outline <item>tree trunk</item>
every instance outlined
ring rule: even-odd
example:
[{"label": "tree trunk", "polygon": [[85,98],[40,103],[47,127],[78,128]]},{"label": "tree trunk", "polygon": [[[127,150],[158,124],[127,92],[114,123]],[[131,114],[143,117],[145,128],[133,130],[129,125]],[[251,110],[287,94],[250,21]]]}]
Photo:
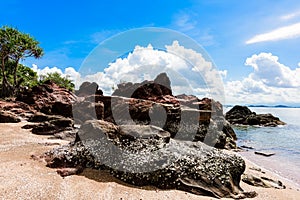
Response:
[{"label": "tree trunk", "polygon": [[11,96],[13,91],[12,90],[12,86],[8,83],[7,78],[5,72],[5,58],[2,58],[1,69],[2,67],[2,84],[1,97],[3,97],[3,98]]},{"label": "tree trunk", "polygon": [[19,91],[19,87],[17,85],[17,70],[19,62],[20,59],[18,58],[15,62],[15,66],[13,72],[13,79],[14,77],[13,82],[12,91],[13,89],[12,93],[14,94]]}]

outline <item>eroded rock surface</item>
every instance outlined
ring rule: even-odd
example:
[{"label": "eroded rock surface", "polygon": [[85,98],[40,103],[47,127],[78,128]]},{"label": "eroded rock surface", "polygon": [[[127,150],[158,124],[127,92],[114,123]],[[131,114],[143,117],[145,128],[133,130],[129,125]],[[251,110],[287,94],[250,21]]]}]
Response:
[{"label": "eroded rock surface", "polygon": [[73,106],[73,114],[76,123],[83,124],[85,121],[94,119],[103,120],[114,123],[116,125],[128,124],[153,125],[161,128],[170,133],[172,138],[180,140],[193,141],[203,141],[207,144],[220,148],[232,149],[236,148],[236,136],[230,125],[223,116],[223,108],[220,103],[208,98],[200,99],[191,95],[184,95],[172,96],[171,83],[166,73],[163,73],[158,75],[154,81],[145,81],[141,83],[120,83],[112,96],[105,96],[96,94],[97,86],[93,85],[95,94],[88,94],[80,98]]},{"label": "eroded rock surface", "polygon": [[163,189],[178,189],[198,194],[219,197],[240,197],[244,195],[239,185],[240,180],[245,168],[245,163],[242,158],[235,155],[230,155],[200,142],[185,141],[172,139],[168,133],[162,129],[152,126],[130,125],[131,127],[117,126],[109,122],[98,120],[89,120],[80,129],[75,143],[60,147],[46,153],[46,158],[49,167],[79,168],[78,166],[94,168],[95,169],[108,169],[116,177],[128,183],[139,186],[148,185],[153,185]]},{"label": "eroded rock surface", "polygon": [[243,174],[242,177],[242,181],[250,185],[256,186],[256,187],[273,188],[280,189],[284,189],[286,188],[281,181],[277,180],[274,180],[263,176],[259,176],[250,174]]},{"label": "eroded rock surface", "polygon": [[15,114],[11,112],[7,111],[0,111],[0,123],[17,123],[21,121],[19,117]]},{"label": "eroded rock surface", "polygon": [[47,82],[44,84],[36,86],[29,90],[22,93],[18,96],[16,100],[23,102],[31,106],[36,110],[49,115],[61,115],[65,117],[72,117],[72,105],[76,100],[76,96],[70,91],[55,84],[51,82]]},{"label": "eroded rock surface", "polygon": [[6,123],[11,122],[16,123],[21,121],[21,119],[26,120],[32,116],[35,111],[35,110],[25,103],[16,101],[6,101],[0,100],[1,119],[2,124],[3,123]]},{"label": "eroded rock surface", "polygon": [[37,112],[31,116],[28,120],[30,122],[34,122],[21,127],[25,129],[31,129],[32,134],[54,136],[55,138],[64,139],[72,141],[74,141],[74,139],[78,130],[74,125],[74,123],[73,119],[57,115],[47,115],[43,113]]}]

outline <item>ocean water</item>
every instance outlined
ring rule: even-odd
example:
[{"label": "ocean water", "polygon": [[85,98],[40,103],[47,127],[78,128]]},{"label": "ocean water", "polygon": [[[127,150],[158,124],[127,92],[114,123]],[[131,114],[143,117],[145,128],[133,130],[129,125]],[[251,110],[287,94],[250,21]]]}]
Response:
[{"label": "ocean water", "polygon": [[[238,139],[237,143],[239,147],[243,145],[255,148],[241,153],[245,157],[261,166],[282,176],[296,183],[300,186],[300,108],[288,108],[250,107],[251,110],[257,113],[270,113],[278,117],[283,121],[287,123],[287,125],[276,127],[234,127]],[[270,157],[266,157],[254,154],[254,151],[262,151],[275,153],[276,154]],[[226,108],[225,112],[229,110],[231,108]]]}]

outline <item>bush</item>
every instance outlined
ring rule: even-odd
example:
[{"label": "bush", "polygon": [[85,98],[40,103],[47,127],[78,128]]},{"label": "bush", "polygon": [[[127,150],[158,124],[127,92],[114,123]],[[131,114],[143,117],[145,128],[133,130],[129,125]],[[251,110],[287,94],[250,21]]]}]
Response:
[{"label": "bush", "polygon": [[62,77],[62,75],[60,73],[56,72],[52,73],[48,73],[47,75],[44,75],[40,76],[40,80],[39,83],[42,84],[46,82],[46,81],[50,81],[56,83],[56,84],[69,90],[70,91],[74,91],[75,86],[73,82],[67,77]]}]

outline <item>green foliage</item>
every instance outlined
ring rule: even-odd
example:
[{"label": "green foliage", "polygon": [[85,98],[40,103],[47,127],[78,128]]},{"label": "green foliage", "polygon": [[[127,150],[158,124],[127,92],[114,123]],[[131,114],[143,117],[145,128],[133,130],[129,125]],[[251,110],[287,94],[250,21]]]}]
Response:
[{"label": "green foliage", "polygon": [[[2,81],[2,85],[1,96],[4,97],[10,96],[15,94],[19,89],[20,84],[18,78],[18,72],[20,72],[18,69],[20,61],[28,57],[32,57],[39,58],[43,55],[43,49],[39,46],[39,42],[32,37],[28,34],[21,32],[15,28],[10,27],[6,26],[0,27],[0,62]],[[11,76],[13,77],[11,80]]]},{"label": "green foliage", "polygon": [[30,68],[25,66],[21,64],[19,64],[17,71],[17,77],[20,77],[18,82],[20,86],[25,87],[32,88],[32,87],[37,85],[38,83],[38,78],[37,73]]},{"label": "green foliage", "polygon": [[[24,65],[20,64],[18,64],[18,67],[16,73],[16,83],[17,87],[25,88],[30,88],[38,84],[38,78],[37,73],[30,68]],[[15,64],[11,62],[8,62],[5,69],[7,76],[7,78],[8,82],[12,83],[14,80],[13,72],[13,68],[14,67],[10,66]],[[0,82],[1,80],[1,83],[3,78],[2,73],[0,73]],[[0,71],[1,72],[1,68]]]},{"label": "green foliage", "polygon": [[52,73],[49,73],[46,75],[40,77],[40,83],[44,83],[48,81],[54,82],[55,83],[60,86],[65,88],[71,91],[74,91],[75,86],[73,82],[72,84],[72,80],[71,80],[67,77],[62,77],[60,73],[56,72]]}]

